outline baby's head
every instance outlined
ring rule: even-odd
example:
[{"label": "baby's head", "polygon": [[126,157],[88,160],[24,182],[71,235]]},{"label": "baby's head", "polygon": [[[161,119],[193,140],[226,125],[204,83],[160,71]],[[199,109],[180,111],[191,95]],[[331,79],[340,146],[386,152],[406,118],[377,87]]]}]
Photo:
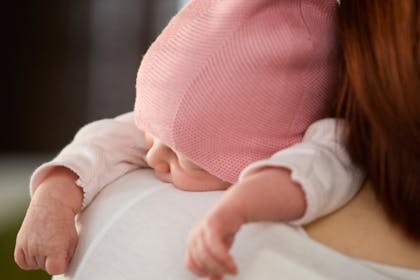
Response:
[{"label": "baby's head", "polygon": [[241,170],[252,162],[269,157],[277,151],[301,141],[306,128],[315,121],[328,115],[331,96],[335,93],[336,67],[336,34],[335,12],[337,4],[335,0],[320,0],[286,1],[270,0],[248,1],[227,1],[195,0],[176,16],[153,44],[143,59],[137,81],[137,96],[135,110],[136,123],[140,129],[145,130],[165,144],[181,154],[201,168],[218,178],[231,183],[236,182]]}]

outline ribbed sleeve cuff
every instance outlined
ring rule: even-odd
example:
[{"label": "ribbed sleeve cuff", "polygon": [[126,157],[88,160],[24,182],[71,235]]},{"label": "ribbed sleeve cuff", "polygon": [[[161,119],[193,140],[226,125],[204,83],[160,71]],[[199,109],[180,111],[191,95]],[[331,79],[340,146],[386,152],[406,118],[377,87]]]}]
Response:
[{"label": "ribbed sleeve cuff", "polygon": [[93,198],[93,195],[86,191],[89,188],[85,188],[89,183],[82,171],[77,166],[79,165],[74,161],[78,161],[73,158],[72,160],[67,159],[59,155],[58,157],[49,162],[43,164],[36,169],[33,173],[30,179],[30,185],[29,183],[31,197],[32,196],[41,183],[42,183],[53,169],[57,167],[62,167],[67,168],[76,174],[78,178],[75,182],[76,186],[80,187],[83,191],[83,195],[82,208],[83,209],[88,205]]}]

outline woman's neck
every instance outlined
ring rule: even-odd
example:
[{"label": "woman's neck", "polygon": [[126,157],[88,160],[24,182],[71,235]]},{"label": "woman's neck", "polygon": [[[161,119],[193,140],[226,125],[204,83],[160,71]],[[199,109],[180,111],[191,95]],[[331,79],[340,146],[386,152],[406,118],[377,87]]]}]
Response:
[{"label": "woman's neck", "polygon": [[305,229],[310,237],[336,250],[353,257],[372,261],[390,265],[416,269],[420,269],[420,241],[411,239],[396,225],[387,218],[382,208],[375,198],[371,188],[367,184],[347,205],[333,213],[314,222],[306,226]]}]

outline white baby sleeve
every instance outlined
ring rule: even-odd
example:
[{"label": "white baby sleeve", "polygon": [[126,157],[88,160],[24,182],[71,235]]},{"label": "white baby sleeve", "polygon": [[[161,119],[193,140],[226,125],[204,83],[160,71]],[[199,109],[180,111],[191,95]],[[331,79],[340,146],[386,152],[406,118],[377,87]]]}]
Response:
[{"label": "white baby sleeve", "polygon": [[294,225],[301,225],[306,224],[320,217],[332,212],[345,204],[354,196],[361,186],[365,177],[364,173],[354,166],[344,147],[343,140],[345,124],[343,120],[329,118],[318,121],[311,125],[307,130],[301,143],[299,143],[275,153],[271,158],[253,163],[244,169],[241,173],[239,181],[249,172],[258,168],[269,166],[276,167],[283,167],[291,170],[291,176],[292,180],[300,184],[306,196],[307,209],[303,217],[290,223]]},{"label": "white baby sleeve", "polygon": [[93,122],[81,128],[76,135],[73,141],[64,148],[52,161],[45,163],[36,169],[31,178],[30,183],[31,195],[52,169],[53,167],[62,166],[68,168],[77,174],[79,177],[76,184],[84,190],[83,208],[87,206],[94,197],[103,187],[130,171],[142,167],[148,167],[144,159],[147,151],[144,137],[144,133],[135,126],[133,113],[129,112],[113,119],[105,119]]}]

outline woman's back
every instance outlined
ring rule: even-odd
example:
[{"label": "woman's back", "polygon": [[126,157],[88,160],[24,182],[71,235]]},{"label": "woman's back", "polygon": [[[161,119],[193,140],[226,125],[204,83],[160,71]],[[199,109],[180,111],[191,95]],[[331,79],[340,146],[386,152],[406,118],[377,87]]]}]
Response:
[{"label": "woman's back", "polygon": [[[54,276],[55,280],[74,279],[170,279],[194,280],[198,278],[187,271],[182,264],[185,252],[185,237],[191,227],[220,197],[223,192],[201,192],[197,193],[180,191],[156,179],[150,170],[144,169],[129,173],[113,183],[100,193],[95,200],[79,217],[79,222],[81,233],[77,250],[66,276]],[[347,223],[346,227],[357,229],[359,225],[355,209],[371,202],[361,203],[363,191],[343,209],[336,212],[322,221],[308,226],[307,230],[308,236],[302,228],[278,223],[260,223],[247,225],[238,233],[232,252],[236,259],[241,272],[237,277],[225,279],[251,280],[258,279],[279,279],[279,275],[287,280],[308,279],[314,280],[329,279],[351,280],[356,279],[383,280],[400,279],[409,280],[420,279],[420,269],[410,270],[394,267],[383,267],[379,264],[365,262],[363,259],[371,259],[358,251],[344,252],[341,248],[361,247],[371,239],[358,240],[350,235],[335,241],[327,234],[339,232],[341,224],[337,220],[344,219]],[[407,260],[414,257],[418,260],[419,249],[411,251],[412,255],[402,257]],[[372,231],[366,230],[366,236],[375,236],[375,231],[380,227],[374,227]],[[388,249],[388,240],[377,244]],[[393,245],[386,254],[393,256]],[[348,257],[355,256],[354,252],[359,253],[358,258]],[[359,213],[365,213],[362,207]]]}]

